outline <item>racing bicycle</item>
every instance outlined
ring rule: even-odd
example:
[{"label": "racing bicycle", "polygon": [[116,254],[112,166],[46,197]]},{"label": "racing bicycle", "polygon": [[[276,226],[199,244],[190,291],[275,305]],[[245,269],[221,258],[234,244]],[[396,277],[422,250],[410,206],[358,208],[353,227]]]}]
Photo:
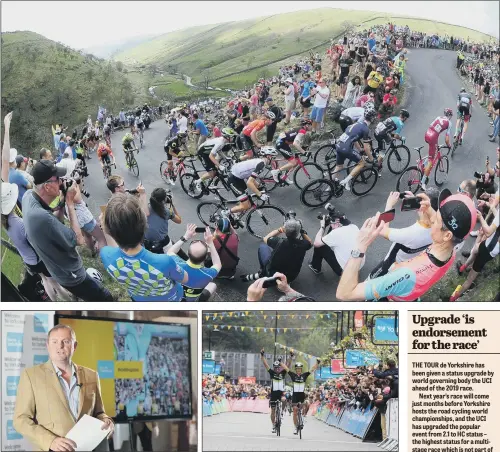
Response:
[{"label": "racing bicycle", "polygon": [[102,169],[103,169],[104,180],[105,179],[107,180],[111,175],[111,168],[113,165],[116,170],[116,164],[113,164],[109,162],[105,162]]},{"label": "racing bicycle", "polygon": [[139,176],[139,167],[134,155],[134,151],[140,152],[139,151],[139,150],[135,148],[131,149],[127,149],[123,148],[123,150],[125,153],[126,164],[128,169],[137,177]]},{"label": "racing bicycle", "polygon": [[454,153],[459,145],[460,144],[462,143],[462,137],[464,125],[464,119],[462,115],[459,120],[459,123],[458,132],[454,138],[453,143],[451,149],[451,157],[453,157]]},{"label": "racing bicycle", "polygon": [[[418,152],[419,156],[417,160],[417,165],[408,167],[400,176],[397,181],[396,187],[396,191],[402,192],[406,191],[410,191],[414,194],[416,194],[420,187],[425,168],[429,160],[429,156],[422,158],[421,154],[421,150],[425,145],[413,148]],[[449,168],[449,161],[448,156],[450,152],[450,147],[446,145],[439,145],[435,157],[431,160],[432,164],[431,171],[433,166],[435,167],[434,176],[434,180],[437,187],[441,187],[447,180]],[[447,155],[442,155],[441,149],[448,149]]]},{"label": "racing bicycle", "polygon": [[282,422],[282,416],[281,411],[282,409],[280,400],[273,402],[270,404],[275,406],[275,421],[274,425],[276,434],[278,436],[280,436],[280,429]]},{"label": "racing bicycle", "polygon": [[[247,211],[234,214],[230,212],[228,217],[234,229],[246,227],[249,233],[255,237],[261,239],[270,232],[284,225],[285,217],[285,211],[279,207],[270,204],[268,199],[268,204],[262,201],[258,206],[255,202],[256,195],[253,193],[249,195],[251,206]],[[216,201],[205,201],[200,203],[197,207],[197,213],[200,220],[205,225],[214,228],[218,219],[224,216],[222,211],[228,211],[231,205],[238,204],[239,200],[226,200],[217,193],[215,196]],[[244,217],[246,217],[245,223],[242,222]],[[218,192],[217,188],[213,190]]]},{"label": "racing bicycle", "polygon": [[302,403],[298,403],[297,406],[297,428],[300,440],[301,438],[302,440],[302,431],[304,427],[304,422],[302,410]]},{"label": "racing bicycle", "polygon": [[[179,157],[172,167],[168,167],[168,160],[162,161],[160,165],[160,174],[163,180],[167,183],[167,178],[169,177],[171,181],[175,182],[178,176],[180,179],[185,174],[190,174],[188,170],[196,171],[194,167],[194,158],[190,157]],[[184,191],[189,195],[189,194],[185,189]]]}]

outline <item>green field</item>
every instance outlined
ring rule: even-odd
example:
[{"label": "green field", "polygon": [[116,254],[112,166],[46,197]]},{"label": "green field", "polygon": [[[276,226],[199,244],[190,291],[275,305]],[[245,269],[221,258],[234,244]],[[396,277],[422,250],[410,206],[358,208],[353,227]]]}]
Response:
[{"label": "green field", "polygon": [[[2,270],[5,275],[16,287],[21,283],[24,272],[24,265],[21,257],[5,247],[2,246],[1,251],[1,264]],[[10,241],[4,229],[2,228],[1,237],[5,240],[10,243]]]}]

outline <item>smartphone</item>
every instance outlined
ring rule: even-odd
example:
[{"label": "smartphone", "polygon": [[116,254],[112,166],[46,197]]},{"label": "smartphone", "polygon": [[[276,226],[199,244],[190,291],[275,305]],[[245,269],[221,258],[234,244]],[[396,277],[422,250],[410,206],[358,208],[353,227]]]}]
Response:
[{"label": "smartphone", "polygon": [[404,193],[400,193],[399,195],[399,199],[405,199],[406,193],[402,192]]},{"label": "smartphone", "polygon": [[421,199],[419,198],[416,197],[412,198],[404,198],[401,207],[401,211],[407,211],[418,210],[420,207]]},{"label": "smartphone", "polygon": [[388,211],[390,212],[385,212],[381,214],[378,221],[377,226],[378,227],[383,220],[386,224],[387,223],[391,221],[395,218],[395,212],[393,211]]},{"label": "smartphone", "polygon": [[267,278],[264,282],[262,286],[263,288],[276,287],[278,278],[276,277],[270,277],[272,278]]},{"label": "smartphone", "polygon": [[204,227],[196,227],[195,232],[198,233],[204,233],[206,230],[206,228]]}]

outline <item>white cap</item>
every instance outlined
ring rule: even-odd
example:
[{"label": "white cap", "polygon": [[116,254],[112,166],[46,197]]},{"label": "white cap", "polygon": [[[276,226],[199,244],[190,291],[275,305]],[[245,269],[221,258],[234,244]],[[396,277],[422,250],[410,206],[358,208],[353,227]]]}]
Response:
[{"label": "white cap", "polygon": [[19,189],[17,185],[10,183],[2,182],[1,187],[1,211],[3,215],[8,215],[13,210],[18,198]]},{"label": "white cap", "polygon": [[294,84],[293,83],[293,80],[291,78],[287,78],[285,81],[285,82],[290,83]]},{"label": "white cap", "polygon": [[18,151],[17,153],[17,149],[13,148],[11,148],[10,151],[10,156],[9,163],[13,163],[15,161]]}]

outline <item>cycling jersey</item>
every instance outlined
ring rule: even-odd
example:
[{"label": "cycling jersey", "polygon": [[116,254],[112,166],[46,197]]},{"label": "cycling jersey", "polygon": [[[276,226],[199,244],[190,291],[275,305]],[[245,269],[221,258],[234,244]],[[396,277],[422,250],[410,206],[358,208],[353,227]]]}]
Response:
[{"label": "cycling jersey", "polygon": [[108,146],[104,144],[100,144],[98,147],[97,151],[97,155],[99,159],[102,159],[102,157],[107,155],[108,156],[112,157],[113,155],[111,150]]},{"label": "cycling jersey", "polygon": [[128,133],[123,137],[122,142],[122,144],[130,144],[134,140],[133,136],[129,133]]},{"label": "cycling jersey", "polygon": [[181,139],[177,136],[175,137],[170,139],[165,142],[164,147],[165,152],[172,151],[177,152],[181,145]]},{"label": "cycling jersey", "polygon": [[300,143],[307,132],[304,128],[299,128],[301,129],[293,129],[280,133],[280,134],[277,140],[285,143],[290,144],[294,143],[295,140],[298,139]]},{"label": "cycling jersey", "polygon": [[226,140],[222,137],[210,139],[204,142],[198,149],[198,154],[210,155],[217,156],[220,151],[227,145]]},{"label": "cycling jersey", "polygon": [[397,116],[392,117],[388,118],[382,122],[379,123],[376,128],[374,134],[376,137],[381,138],[386,136],[390,133],[394,133],[400,135],[404,125],[403,121]]},{"label": "cycling jersey", "polygon": [[446,130],[449,137],[451,128],[450,126],[450,122],[447,117],[443,116],[439,117],[438,117],[432,122],[427,131],[427,133],[430,133],[438,135],[444,130]]},{"label": "cycling jersey", "polygon": [[287,372],[285,370],[281,370],[279,373],[270,368],[267,370],[271,377],[271,391],[284,391],[285,389],[285,377]]},{"label": "cycling jersey", "polygon": [[354,143],[362,140],[365,141],[369,141],[369,137],[370,131],[368,125],[364,122],[358,122],[348,127],[344,133],[340,136],[338,140],[337,149],[347,150],[353,148]]},{"label": "cycling jersey", "polygon": [[386,275],[365,282],[365,297],[366,301],[375,300],[386,297],[389,301],[416,301],[430,289],[435,284],[442,279],[454,262],[455,258],[455,252],[446,263],[439,261],[426,250],[421,254],[408,261],[393,264]]},{"label": "cycling jersey", "polygon": [[305,387],[307,378],[308,378],[311,373],[309,372],[304,372],[299,375],[291,371],[288,372],[288,373],[293,383],[292,388],[293,388],[293,392],[294,394],[299,393],[304,393],[305,391]]},{"label": "cycling jersey", "polygon": [[470,94],[466,93],[460,93],[458,96],[458,107],[463,107],[470,108],[472,101]]},{"label": "cycling jersey", "polygon": [[252,132],[255,131],[253,130],[258,131],[262,130],[265,126],[265,120],[256,120],[251,122],[246,126],[244,127],[243,132],[242,132],[245,136],[250,137]]},{"label": "cycling jersey", "polygon": [[346,109],[341,112],[341,115],[346,116],[347,116],[354,121],[357,121],[364,117],[364,111],[365,111],[363,107],[351,107]]},{"label": "cycling jersey", "polygon": [[258,174],[264,169],[265,165],[265,161],[262,159],[252,159],[240,162],[232,166],[231,171],[234,176],[240,179],[247,179],[250,177],[258,177]]}]

